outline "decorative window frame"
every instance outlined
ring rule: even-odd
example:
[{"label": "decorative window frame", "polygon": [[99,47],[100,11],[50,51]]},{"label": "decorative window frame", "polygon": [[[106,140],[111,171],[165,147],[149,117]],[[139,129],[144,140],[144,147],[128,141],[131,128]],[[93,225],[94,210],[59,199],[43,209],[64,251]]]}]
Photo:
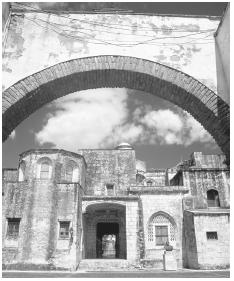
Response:
[{"label": "decorative window frame", "polygon": [[[48,180],[52,178],[52,160],[50,158],[46,157],[44,157],[40,158],[37,162],[37,173],[36,178],[42,180]],[[41,168],[43,163],[45,163],[46,161],[49,165],[49,169],[48,178],[44,179],[40,177],[41,175]]]},{"label": "decorative window frame", "polygon": [[[21,218],[8,218],[10,217],[6,218],[6,227],[5,236],[7,240],[18,240],[20,235],[20,228]],[[18,224],[18,231],[17,235],[10,235],[9,232],[9,225],[11,219],[12,221],[15,220]]]},{"label": "decorative window frame", "polygon": [[[72,220],[68,219],[59,219],[58,222],[58,229],[57,234],[58,240],[70,240],[71,237],[70,230],[72,227]],[[69,232],[68,237],[61,237],[60,234],[60,229],[61,223],[69,223]]]},{"label": "decorative window frame", "polygon": [[[164,249],[164,245],[156,245],[156,226],[167,226],[168,230],[168,238],[169,244],[173,246],[175,249],[176,245],[176,241],[177,229],[176,224],[173,218],[168,214],[160,211],[153,214],[149,219],[147,225],[147,240],[146,238],[147,244],[147,248],[152,249]],[[153,222],[154,218],[155,220],[157,216],[162,216],[167,220],[164,222]],[[174,235],[171,234],[174,233]]]},{"label": "decorative window frame", "polygon": [[[65,180],[70,182],[79,182],[80,176],[79,171],[79,167],[77,163],[75,161],[71,160],[67,162],[65,166]],[[72,169],[72,180],[68,179],[70,180],[67,179],[67,169],[69,166],[72,167],[73,171]]]}]

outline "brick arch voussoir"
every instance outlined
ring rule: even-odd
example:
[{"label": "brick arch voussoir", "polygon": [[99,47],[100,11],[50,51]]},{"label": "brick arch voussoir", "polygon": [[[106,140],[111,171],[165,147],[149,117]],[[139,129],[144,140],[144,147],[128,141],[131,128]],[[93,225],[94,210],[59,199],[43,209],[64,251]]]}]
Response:
[{"label": "brick arch voussoir", "polygon": [[58,98],[73,92],[82,90],[106,87],[123,87],[147,92],[167,100],[177,105],[182,108],[190,114],[211,134],[223,151],[227,154],[229,148],[230,108],[223,100],[207,87],[192,77],[180,71],[158,63],[142,59],[132,57],[116,56],[98,56],[71,60],[55,65],[23,79],[10,87],[3,92],[2,113],[3,111],[3,140],[5,140],[14,129],[19,124],[31,114],[44,105]]}]

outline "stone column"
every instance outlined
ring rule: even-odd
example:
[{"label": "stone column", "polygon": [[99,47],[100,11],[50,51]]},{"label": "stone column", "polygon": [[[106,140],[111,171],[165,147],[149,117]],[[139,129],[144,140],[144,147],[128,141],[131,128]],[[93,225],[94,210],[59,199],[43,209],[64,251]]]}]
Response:
[{"label": "stone column", "polygon": [[138,222],[138,202],[127,202],[126,207],[126,225],[127,253],[127,260],[131,263],[136,263],[139,258],[138,256],[138,252],[137,247],[138,247],[137,242]]}]

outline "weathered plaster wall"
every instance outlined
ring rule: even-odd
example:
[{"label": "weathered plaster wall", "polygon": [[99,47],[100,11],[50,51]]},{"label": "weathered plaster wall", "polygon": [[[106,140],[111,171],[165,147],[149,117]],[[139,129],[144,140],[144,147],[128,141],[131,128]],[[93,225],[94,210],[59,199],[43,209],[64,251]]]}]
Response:
[{"label": "weathered plaster wall", "polygon": [[191,166],[194,166],[198,168],[227,168],[226,162],[226,158],[224,154],[216,155],[206,155],[201,152],[193,152],[191,156]]},{"label": "weathered plaster wall", "polygon": [[191,155],[191,159],[185,163],[178,167],[178,172],[171,181],[171,184],[182,184],[190,190],[190,193],[193,197],[193,202],[191,206],[195,208],[207,208],[207,191],[210,189],[216,189],[219,194],[220,206],[224,208],[230,208],[230,172],[225,163],[225,155],[204,155],[200,152],[196,152]]},{"label": "weathered plaster wall", "polygon": [[194,197],[194,208],[207,208],[207,191],[210,189],[216,189],[219,194],[220,206],[224,208],[230,207],[229,197],[230,197],[229,170],[191,170],[183,172],[183,179],[184,185],[190,188],[191,193]]},{"label": "weathered plaster wall", "polygon": [[[120,55],[133,56],[159,62],[182,71],[196,78],[212,89],[216,90],[215,46],[214,41],[213,34],[217,27],[219,22],[219,18],[180,17],[164,16],[130,15],[106,14],[71,14],[57,15],[33,12],[27,12],[23,13],[13,13],[3,58],[3,87],[6,88],[23,78],[29,75],[60,62],[82,57],[101,55]],[[61,35],[63,29],[66,36]],[[204,30],[210,30],[210,32],[203,33]],[[136,44],[128,48],[129,45]]]},{"label": "weathered plaster wall", "polygon": [[159,170],[161,169],[153,170],[153,169],[149,171],[139,171],[137,175],[137,183],[141,185],[148,186],[146,185],[151,185],[151,183],[146,183],[149,181],[153,182],[152,183],[152,186],[162,186],[166,184],[166,170]]},{"label": "weathered plaster wall", "polygon": [[[80,168],[80,173],[79,182],[84,182],[81,179],[84,174],[85,167],[85,163],[82,156],[63,151],[53,150],[48,151],[34,150],[22,154],[20,160],[25,161],[26,167],[24,181],[9,182],[5,182],[6,187],[5,190],[3,216],[3,231],[4,263],[33,264],[40,266],[50,266],[58,268],[68,268],[75,269],[80,259],[81,233],[81,210],[82,206],[81,201],[83,190],[79,183],[71,183],[65,181],[61,175],[68,158],[75,160]],[[43,180],[37,177],[37,172],[38,160],[45,156],[50,158],[52,162],[52,173],[50,179]],[[7,218],[20,218],[20,227],[18,239],[12,239],[7,236]],[[59,238],[59,220],[62,221],[66,220],[70,221],[70,225],[73,229],[73,240],[70,238],[66,240]],[[13,256],[12,252],[16,253]]]},{"label": "weathered plaster wall", "polygon": [[127,189],[131,184],[135,184],[136,180],[135,155],[135,150],[86,150],[78,150],[77,152],[82,155],[83,155],[87,164],[86,179],[86,185],[87,195],[106,195],[106,184],[114,184],[114,191],[116,195],[127,194]]},{"label": "weathered plaster wall", "polygon": [[230,104],[230,3],[229,3],[223,16],[223,18],[220,24],[215,37],[216,62],[217,74],[217,89],[218,93],[223,99],[225,101],[229,104]]}]

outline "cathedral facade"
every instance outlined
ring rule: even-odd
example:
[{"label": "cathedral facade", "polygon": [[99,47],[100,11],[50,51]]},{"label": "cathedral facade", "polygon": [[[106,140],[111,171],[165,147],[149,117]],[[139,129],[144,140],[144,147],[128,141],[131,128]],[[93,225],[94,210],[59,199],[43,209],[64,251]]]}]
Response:
[{"label": "cathedral facade", "polygon": [[7,269],[59,269],[68,270],[104,268],[112,267],[125,268],[136,266],[162,269],[164,265],[165,244],[170,244],[172,256],[178,269],[183,268],[204,269],[229,267],[229,168],[226,164],[224,155],[204,155],[200,152],[194,152],[189,159],[170,169],[145,169],[145,163],[136,159],[135,150],[129,144],[123,143],[113,149],[87,149],[79,150],[75,153],[57,149],[38,149],[26,151],[20,155],[18,169],[3,169],[3,266]]}]

